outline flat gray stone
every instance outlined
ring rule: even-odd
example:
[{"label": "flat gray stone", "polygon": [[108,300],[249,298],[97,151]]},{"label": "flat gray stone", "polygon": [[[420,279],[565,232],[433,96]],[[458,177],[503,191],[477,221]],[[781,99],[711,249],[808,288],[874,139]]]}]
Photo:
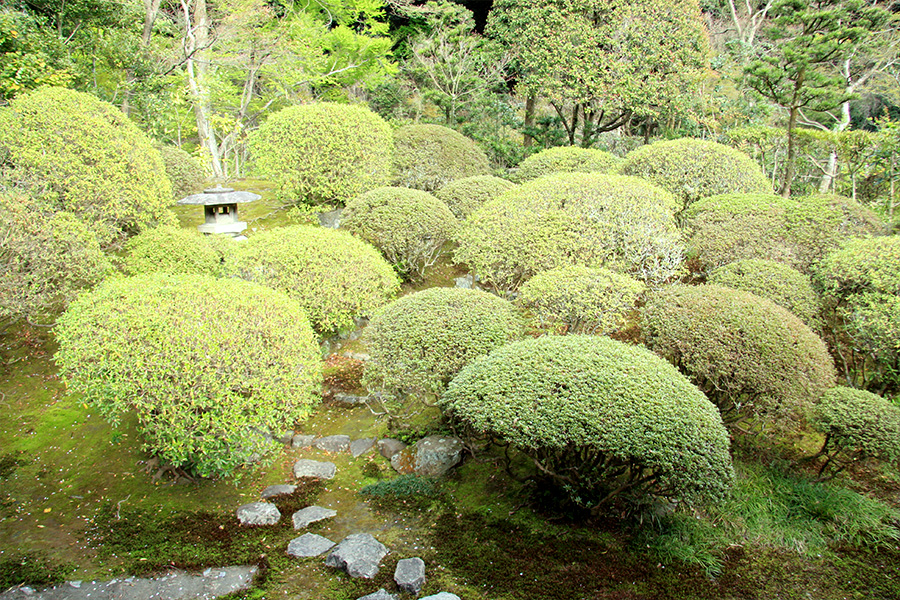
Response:
[{"label": "flat gray stone", "polygon": [[333,402],[348,407],[356,406],[365,404],[370,398],[368,395],[364,396],[342,393],[335,393],[332,398]]},{"label": "flat gray stone", "polygon": [[391,459],[396,454],[407,447],[407,445],[401,441],[389,438],[387,438],[378,440],[376,444],[381,455],[386,458]]},{"label": "flat gray stone", "polygon": [[350,576],[356,578],[360,577],[370,579],[376,576],[379,570],[379,564],[384,556],[388,554],[388,549],[369,534],[352,534],[343,539],[329,554],[325,562],[326,566],[342,569]]},{"label": "flat gray stone", "polygon": [[281,514],[277,507],[273,504],[266,502],[253,502],[239,507],[236,512],[237,517],[242,525],[274,525],[280,520]]},{"label": "flat gray stone", "polygon": [[351,439],[348,435],[333,435],[316,439],[313,443],[313,446],[318,449],[333,453],[349,452]]},{"label": "flat gray stone", "polygon": [[322,479],[329,479],[333,478],[336,472],[336,467],[333,463],[316,461],[307,459],[299,459],[293,466],[293,473],[296,478],[307,477]]},{"label": "flat gray stone", "polygon": [[461,600],[460,597],[454,594],[445,592],[440,592],[440,593],[419,599],[420,600]]},{"label": "flat gray stone", "polygon": [[265,499],[283,495],[288,495],[294,493],[298,487],[294,485],[280,484],[278,485],[274,485],[266,487],[261,493],[261,497]]},{"label": "flat gray stone", "polygon": [[423,477],[439,477],[460,462],[464,445],[461,439],[451,436],[429,436],[419,440],[416,444],[401,451],[391,457],[391,466],[401,474],[409,474],[414,473]]},{"label": "flat gray stone", "polygon": [[333,517],[337,515],[337,511],[317,506],[309,506],[294,513],[292,518],[294,529],[302,529],[308,526],[309,524]]},{"label": "flat gray stone", "polygon": [[297,434],[292,437],[291,444],[292,448],[306,448],[311,447],[315,439],[314,435]]},{"label": "flat gray stone", "polygon": [[374,446],[377,438],[362,438],[364,439],[353,440],[350,444],[349,450],[352,456],[356,458],[370,451]]},{"label": "flat gray stone", "polygon": [[311,533],[306,533],[288,543],[287,554],[298,558],[313,557],[318,556],[335,546],[335,543],[325,537]]},{"label": "flat gray stone", "polygon": [[356,600],[397,600],[397,596],[389,593],[382,588],[375,592],[359,598]]},{"label": "flat gray stone", "polygon": [[399,560],[397,564],[394,575],[394,580],[400,590],[414,595],[418,595],[425,583],[425,563],[420,557]]}]

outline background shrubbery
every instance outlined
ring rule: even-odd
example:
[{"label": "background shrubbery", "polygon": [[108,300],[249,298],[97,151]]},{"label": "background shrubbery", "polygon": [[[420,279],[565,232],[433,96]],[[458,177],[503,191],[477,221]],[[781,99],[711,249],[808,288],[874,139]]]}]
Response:
[{"label": "background shrubbery", "polygon": [[398,128],[394,133],[394,175],[396,185],[432,192],[439,189],[451,181],[473,176],[490,174],[489,162],[484,152],[471,140],[449,128],[432,124],[416,124]]},{"label": "background shrubbery", "polygon": [[496,198],[506,191],[515,187],[515,184],[503,179],[489,175],[480,175],[451,181],[433,194],[439,199],[443,201],[459,220],[463,220],[487,201]]},{"label": "background shrubbery", "polygon": [[545,149],[526,158],[513,173],[511,177],[517,184],[543,176],[555,173],[568,172],[588,172],[609,173],[614,171],[622,161],[610,153],[604,151],[570,146],[565,146]]},{"label": "background shrubbery", "polygon": [[180,148],[173,146],[163,145],[158,148],[165,167],[166,174],[172,185],[173,197],[178,200],[198,191],[203,187],[207,179],[206,171],[200,163],[192,156]]}]

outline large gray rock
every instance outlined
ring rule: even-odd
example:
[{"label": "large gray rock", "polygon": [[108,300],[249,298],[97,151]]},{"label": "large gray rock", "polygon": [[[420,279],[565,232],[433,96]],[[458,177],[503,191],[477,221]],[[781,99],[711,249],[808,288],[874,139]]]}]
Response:
[{"label": "large gray rock", "polygon": [[351,439],[348,435],[333,435],[316,439],[313,443],[314,448],[333,453],[347,452],[349,451]]},{"label": "large gray rock", "polygon": [[375,592],[359,598],[356,600],[397,600],[397,596],[389,593],[382,588]]},{"label": "large gray rock", "polygon": [[315,439],[314,435],[301,434],[297,434],[292,437],[291,444],[292,448],[306,448],[311,447]]},{"label": "large gray rock", "polygon": [[343,210],[341,207],[333,210],[319,213],[318,218],[321,226],[326,228],[337,229],[339,226]]},{"label": "large gray rock", "polygon": [[322,536],[310,533],[305,534],[292,540],[289,544],[287,550],[287,554],[296,557],[301,558],[318,556],[335,546],[334,542]]},{"label": "large gray rock", "polygon": [[461,600],[460,597],[454,594],[445,592],[440,592],[440,593],[419,599],[420,600]]},{"label": "large gray rock", "polygon": [[342,569],[350,576],[356,578],[361,577],[371,579],[378,573],[380,562],[389,550],[369,534],[352,534],[343,539],[326,559],[326,566]]},{"label": "large gray rock", "polygon": [[377,438],[362,438],[364,439],[353,440],[350,444],[350,452],[353,457],[356,458],[370,451],[375,444]]},{"label": "large gray rock", "polygon": [[377,446],[380,453],[384,458],[390,459],[396,454],[407,447],[407,445],[399,440],[388,438],[377,440]]},{"label": "large gray rock", "polygon": [[347,407],[351,407],[364,404],[371,398],[368,395],[364,396],[342,393],[335,393],[332,398],[333,402]]},{"label": "large gray rock", "polygon": [[273,504],[266,502],[253,502],[239,507],[236,512],[237,517],[242,525],[274,525],[280,520],[281,514],[277,507]]},{"label": "large gray rock", "polygon": [[418,441],[415,445],[408,447],[391,457],[391,464],[394,469],[403,474],[415,473],[420,476],[429,477],[436,477],[444,474],[451,468],[460,462],[464,445],[461,439],[455,437],[429,436]]},{"label": "large gray rock", "polygon": [[266,487],[261,493],[261,497],[265,499],[283,495],[288,495],[294,493],[298,487],[294,485],[280,484],[278,485],[274,485]]},{"label": "large gray rock", "polygon": [[292,518],[294,529],[303,529],[312,523],[337,516],[337,511],[317,506],[309,506],[294,513]]},{"label": "large gray rock", "polygon": [[333,478],[336,472],[336,467],[333,463],[316,461],[307,459],[300,459],[294,463],[293,469],[293,473],[296,478],[307,477],[322,479],[329,479]]},{"label": "large gray rock", "polygon": [[425,562],[420,558],[411,558],[398,561],[394,575],[394,580],[399,588],[403,591],[414,595],[418,595],[425,583]]}]

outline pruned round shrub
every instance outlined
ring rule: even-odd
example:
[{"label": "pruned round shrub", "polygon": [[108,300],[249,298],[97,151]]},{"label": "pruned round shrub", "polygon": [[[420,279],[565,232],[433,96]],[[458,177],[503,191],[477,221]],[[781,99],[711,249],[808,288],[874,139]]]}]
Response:
[{"label": "pruned round shrub", "polygon": [[427,192],[406,188],[382,187],[358,196],[348,203],[341,219],[341,227],[380,249],[384,256],[403,276],[411,278],[422,277],[426,268],[434,264],[440,255],[444,245],[455,233],[459,224],[447,205]]},{"label": "pruned round shrub", "polygon": [[476,358],[523,335],[523,320],[512,304],[494,295],[476,290],[452,288],[432,288],[405,296],[388,305],[373,318],[365,332],[371,359],[367,362],[363,383],[372,389],[377,388],[391,392],[439,394],[460,369]]},{"label": "pruned round shrub", "polygon": [[622,162],[619,158],[608,152],[571,146],[548,148],[526,158],[512,175],[512,180],[518,183],[529,181],[547,175],[564,172],[590,172],[609,173]]},{"label": "pruned round shrub", "polygon": [[391,158],[393,147],[390,127],[382,118],[365,107],[323,102],[288,107],[270,116],[250,138],[250,149],[259,173],[277,182],[280,194],[299,203],[315,204],[332,203],[342,204],[358,194],[389,183],[391,175]]},{"label": "pruned round shrub", "polygon": [[743,259],[715,269],[709,274],[708,283],[748,292],[769,300],[793,313],[814,330],[820,330],[822,326],[821,313],[821,302],[808,276],[788,266],[770,260],[752,259]]},{"label": "pruned round shrub", "polygon": [[490,175],[479,175],[451,181],[433,194],[444,202],[458,219],[463,220],[487,201],[496,198],[504,192],[517,186],[506,180]]},{"label": "pruned round shrub", "polygon": [[729,488],[733,478],[728,435],[714,406],[676,370],[647,350],[598,336],[548,336],[508,344],[469,364],[453,380],[438,402],[453,419],[463,422],[471,430],[511,444],[535,461],[541,472],[567,491],[574,501],[597,512],[623,497],[640,502],[656,495],[675,500],[719,500]]},{"label": "pruned round shrub", "polygon": [[157,272],[214,275],[221,269],[221,257],[204,236],[195,231],[169,226],[163,226],[147,230],[128,240],[125,245],[124,270],[127,275],[136,275]]},{"label": "pruned round shrub", "polygon": [[432,192],[439,189],[451,181],[478,175],[486,175],[490,173],[489,161],[486,155],[474,141],[449,128],[433,124],[416,124],[398,128],[394,133],[394,155],[393,160],[395,180],[396,185]]},{"label": "pruned round shrub", "polygon": [[0,177],[29,186],[56,210],[71,212],[97,231],[103,245],[122,235],[130,235],[160,223],[175,223],[174,215],[166,208],[172,197],[172,190],[160,154],[149,139],[117,108],[90,95],[63,88],[46,87],[17,97],[0,111]]},{"label": "pruned round shrub", "polygon": [[798,419],[804,409],[817,401],[824,390],[834,386],[835,376],[833,362],[823,341],[798,318],[780,306],[752,294],[715,285],[689,286],[676,285],[660,290],[649,299],[643,313],[643,330],[646,346],[667,359],[692,380],[719,408],[726,422],[735,424],[751,418],[761,425],[772,424],[785,428]]},{"label": "pruned round shrub", "polygon": [[628,276],[604,269],[579,266],[569,266],[554,269],[537,274],[521,287],[516,303],[532,315],[532,322],[535,327],[552,332],[569,333],[608,334],[620,328],[634,308],[638,298],[647,289],[644,284]]},{"label": "pruned round shrub", "polygon": [[716,142],[688,138],[658,142],[636,149],[626,156],[621,170],[623,174],[645,178],[666,189],[678,198],[682,210],[701,198],[730,193],[772,193],[772,187],[759,165],[744,153]]},{"label": "pruned round shrub", "polygon": [[244,281],[195,275],[172,275],[159,273],[132,278],[116,278],[79,297],[59,319],[55,332],[60,346],[55,358],[68,385],[115,425],[126,415],[136,415],[145,448],[173,466],[184,468],[203,476],[226,476],[276,447],[267,434],[280,431],[309,415],[317,402],[321,384],[321,361],[316,340],[305,314],[295,302],[280,292]]},{"label": "pruned round shrub", "polygon": [[322,335],[353,327],[355,318],[369,316],[393,298],[399,290],[399,281],[394,271],[376,249],[345,232],[310,226],[293,226],[273,229],[253,235],[233,252],[227,265],[228,271],[241,277],[284,292],[300,305],[307,314],[315,330]]},{"label": "pruned round shrub", "polygon": [[166,174],[172,185],[173,198],[181,199],[203,188],[207,178],[206,172],[202,165],[192,156],[180,148],[173,146],[163,145],[158,148],[165,167]]},{"label": "pruned round shrub", "polygon": [[826,437],[818,456],[824,456],[825,460],[819,471],[820,478],[830,478],[852,464],[871,459],[893,462],[900,460],[900,408],[883,398],[867,391],[844,387],[836,387],[827,391],[812,412],[812,425]]},{"label": "pruned round shrub", "polygon": [[655,282],[665,281],[678,273],[683,256],[681,243],[672,212],[674,201],[672,195],[646,181],[632,177],[591,173],[565,173],[546,176],[524,184],[485,204],[468,218],[458,235],[459,247],[455,254],[455,261],[467,264],[486,284],[500,291],[515,290],[536,273],[567,265],[600,266],[628,273],[644,281]]},{"label": "pruned round shrub", "polygon": [[816,269],[817,279],[825,294],[841,299],[846,299],[850,296],[861,293],[879,293],[900,295],[900,240],[900,236],[879,236],[849,239],[838,249],[826,256]]}]

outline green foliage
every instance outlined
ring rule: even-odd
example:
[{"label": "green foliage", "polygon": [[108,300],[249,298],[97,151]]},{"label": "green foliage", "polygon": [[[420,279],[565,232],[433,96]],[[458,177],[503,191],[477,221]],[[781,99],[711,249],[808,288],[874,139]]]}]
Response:
[{"label": "green foliage", "polygon": [[395,187],[382,187],[360,195],[349,202],[342,216],[341,227],[380,249],[385,258],[405,277],[422,277],[426,268],[434,264],[441,253],[444,245],[457,231],[459,223],[445,203],[424,191]]},{"label": "green foliage", "polygon": [[516,303],[531,313],[535,327],[553,332],[599,334],[608,334],[621,328],[639,297],[647,289],[644,284],[630,277],[601,268],[592,268],[570,265],[539,273],[521,287]]},{"label": "green foliage", "polygon": [[207,174],[201,164],[192,156],[180,148],[173,146],[164,145],[159,147],[159,151],[164,163],[166,174],[172,184],[173,198],[180,199],[200,190],[207,180]]},{"label": "green foliage", "polygon": [[367,387],[415,393],[424,392],[439,394],[459,370],[476,358],[523,335],[523,320],[511,303],[494,295],[475,290],[451,288],[431,288],[401,298],[387,306],[372,319],[365,333],[371,358],[367,363],[363,382]]},{"label": "green foliage", "polygon": [[277,182],[280,193],[298,203],[316,204],[334,202],[342,204],[360,193],[387,184],[390,177],[390,162],[393,149],[390,128],[379,116],[364,107],[323,102],[288,107],[268,118],[250,139],[250,148],[259,172]]},{"label": "green foliage", "polygon": [[115,425],[126,414],[135,413],[146,448],[174,466],[191,469],[202,476],[228,476],[274,448],[266,433],[280,430],[309,415],[317,401],[322,378],[319,350],[309,322],[296,303],[278,291],[239,280],[192,275],[178,276],[158,273],[140,277],[114,279],[79,297],[59,320],[55,331],[60,347],[55,359],[67,384]]},{"label": "green foliage", "polygon": [[53,35],[47,35],[39,28],[39,22],[27,13],[14,10],[9,7],[1,7],[0,12],[0,98],[8,100],[25,91],[37,88],[44,85],[54,85],[65,86],[73,77],[67,70],[59,66],[53,56],[62,50],[62,41]]},{"label": "green foliage", "polygon": [[879,293],[900,295],[900,272],[897,267],[900,262],[900,236],[879,236],[849,239],[838,249],[827,256],[817,268],[817,280],[826,294],[844,300],[861,293]]},{"label": "green foliage", "polygon": [[374,248],[345,232],[317,227],[291,226],[255,234],[235,250],[227,267],[230,273],[286,293],[306,312],[315,330],[322,335],[354,327],[354,319],[371,315],[397,294],[400,284],[392,268]]},{"label": "green foliage", "polygon": [[448,413],[474,430],[512,444],[537,462],[541,471],[565,489],[575,502],[599,513],[613,500],[623,496],[642,502],[648,495],[688,501],[722,499],[733,481],[728,435],[714,406],[675,369],[642,347],[631,346],[600,336],[549,336],[509,344],[468,365],[456,376],[439,402]]},{"label": "green foliage", "polygon": [[434,193],[437,198],[444,202],[457,218],[461,220],[465,219],[487,201],[496,198],[504,192],[515,187],[515,184],[491,175],[480,175],[453,180]]},{"label": "green foliage", "polygon": [[790,267],[770,260],[752,259],[744,259],[719,267],[710,272],[708,279],[709,283],[748,292],[769,300],[785,308],[798,317],[813,330],[820,330],[822,326],[821,315],[821,301],[812,286],[812,282],[808,276]]},{"label": "green foliage", "polygon": [[159,272],[178,274],[195,274],[216,275],[221,268],[221,258],[219,254],[203,235],[193,231],[171,226],[162,226],[147,230],[128,240],[125,245],[124,272],[129,275],[138,275]]},{"label": "green foliage", "polygon": [[427,509],[434,499],[440,496],[440,489],[434,480],[412,474],[407,474],[368,485],[362,488],[359,493],[364,498],[379,507],[394,510],[402,508],[413,509],[419,511]]},{"label": "green foliage", "polygon": [[562,147],[548,148],[530,156],[524,160],[513,174],[514,181],[521,183],[549,174],[565,172],[587,172],[610,173],[617,167],[621,160],[606,151],[568,146]]},{"label": "green foliage", "polygon": [[453,180],[480,175],[490,174],[488,159],[482,150],[471,140],[449,128],[432,124],[416,124],[398,128],[394,133],[394,180],[397,185],[431,192],[439,189]]},{"label": "green foliage", "polygon": [[547,176],[524,184],[488,202],[470,216],[458,236],[459,245],[454,260],[467,264],[487,284],[501,291],[515,290],[536,273],[565,265],[601,266],[626,272],[649,283],[665,281],[678,273],[682,259],[682,248],[672,213],[675,202],[670,194],[650,183],[637,178],[593,173],[565,173]]},{"label": "green foliage", "polygon": [[623,174],[645,178],[667,190],[682,202],[679,208],[683,210],[701,198],[723,194],[736,193],[750,194],[771,192],[771,186],[757,163],[745,154],[716,142],[693,139],[680,139],[658,142],[636,149],[627,155],[621,169]]},{"label": "green foliage", "polygon": [[797,317],[768,300],[749,293],[713,285],[695,286],[676,285],[660,290],[649,299],[643,313],[643,330],[647,346],[679,368],[718,406],[726,422],[738,423],[753,418],[761,427],[771,423],[781,427],[789,426],[799,418],[804,408],[817,402],[823,391],[833,386],[835,381],[834,366],[824,342]]},{"label": "green foliage", "polygon": [[86,94],[67,89],[47,87],[18,97],[0,111],[0,180],[23,183],[56,209],[70,212],[99,232],[104,245],[114,238],[139,232],[158,223],[174,223],[174,215],[166,208],[173,196],[161,157],[149,139],[115,107]]}]

